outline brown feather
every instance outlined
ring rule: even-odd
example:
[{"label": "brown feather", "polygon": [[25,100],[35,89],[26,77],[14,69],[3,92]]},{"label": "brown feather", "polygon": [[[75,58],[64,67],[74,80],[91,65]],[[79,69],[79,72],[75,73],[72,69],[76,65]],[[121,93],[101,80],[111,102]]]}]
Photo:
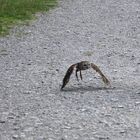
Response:
[{"label": "brown feather", "polygon": [[77,64],[74,64],[70,66],[67,71],[63,79],[63,84],[61,88],[62,90],[64,88],[69,81],[70,77],[73,72],[74,68],[76,65]]},{"label": "brown feather", "polygon": [[97,72],[101,75],[102,79],[105,84],[110,85],[110,82],[109,81],[101,71],[98,66],[92,63],[91,62],[91,67]]}]

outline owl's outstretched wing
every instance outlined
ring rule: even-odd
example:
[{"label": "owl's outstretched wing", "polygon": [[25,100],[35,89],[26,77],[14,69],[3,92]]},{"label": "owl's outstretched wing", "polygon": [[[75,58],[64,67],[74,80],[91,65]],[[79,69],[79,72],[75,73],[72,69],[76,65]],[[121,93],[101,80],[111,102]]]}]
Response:
[{"label": "owl's outstretched wing", "polygon": [[110,82],[101,71],[98,66],[94,65],[96,64],[91,63],[91,67],[97,72],[101,75],[103,81],[106,85],[110,85]]},{"label": "owl's outstretched wing", "polygon": [[73,72],[73,71],[77,64],[74,64],[70,66],[67,71],[63,79],[63,84],[61,88],[61,90],[64,88],[69,81],[70,77]]}]

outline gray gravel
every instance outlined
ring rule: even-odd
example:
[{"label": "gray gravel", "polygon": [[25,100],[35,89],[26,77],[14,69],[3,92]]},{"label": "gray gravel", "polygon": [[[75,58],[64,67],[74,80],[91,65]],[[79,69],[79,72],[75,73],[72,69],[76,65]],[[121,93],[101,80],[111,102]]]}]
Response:
[{"label": "gray gravel", "polygon": [[[0,140],[140,140],[140,0],[61,0],[58,7],[44,14],[37,14],[38,19],[34,21],[28,26],[17,26],[11,31],[10,35],[4,38],[0,38]],[[63,92],[60,91],[63,77],[69,65],[83,60],[87,60],[93,62],[98,65],[105,74],[110,79],[112,87],[105,89],[100,77],[96,72],[89,70],[83,72],[83,81],[77,82],[73,74],[69,83]]]}]

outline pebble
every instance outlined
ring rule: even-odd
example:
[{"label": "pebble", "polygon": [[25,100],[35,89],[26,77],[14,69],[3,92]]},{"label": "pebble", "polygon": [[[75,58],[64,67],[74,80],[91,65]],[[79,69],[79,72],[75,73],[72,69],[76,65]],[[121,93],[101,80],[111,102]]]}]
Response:
[{"label": "pebble", "polygon": [[119,100],[115,98],[112,98],[111,101],[116,102]]},{"label": "pebble", "polygon": [[5,123],[7,121],[1,120],[0,119],[0,123]]},{"label": "pebble", "polygon": [[31,91],[24,91],[23,94],[31,94],[33,92]]},{"label": "pebble", "polygon": [[19,138],[19,136],[15,134],[15,135],[12,136],[13,139],[18,140]]},{"label": "pebble", "polygon": [[119,108],[124,108],[124,106],[120,105],[116,106]]},{"label": "pebble", "polygon": [[140,105],[140,101],[138,101],[134,103],[137,105]]}]

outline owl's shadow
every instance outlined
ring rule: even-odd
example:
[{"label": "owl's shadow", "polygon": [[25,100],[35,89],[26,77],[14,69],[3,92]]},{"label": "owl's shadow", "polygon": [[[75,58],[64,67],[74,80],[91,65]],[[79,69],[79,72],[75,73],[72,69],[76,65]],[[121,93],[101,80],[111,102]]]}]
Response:
[{"label": "owl's shadow", "polygon": [[83,91],[92,91],[105,90],[112,90],[116,88],[114,87],[100,87],[86,86],[81,86],[77,87],[67,87],[61,91],[66,92],[70,92]]}]

